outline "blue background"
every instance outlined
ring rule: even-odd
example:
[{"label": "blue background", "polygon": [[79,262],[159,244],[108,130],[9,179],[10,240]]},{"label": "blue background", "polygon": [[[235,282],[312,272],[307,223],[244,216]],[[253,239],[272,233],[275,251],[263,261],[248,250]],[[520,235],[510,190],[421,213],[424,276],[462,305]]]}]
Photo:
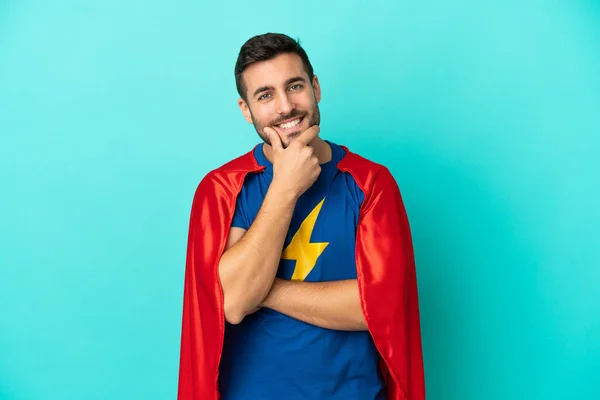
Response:
[{"label": "blue background", "polygon": [[184,265],[190,205],[197,183],[211,169],[251,149],[259,138],[237,108],[233,68],[239,47],[251,36],[273,30],[301,38],[323,86],[321,136],[388,166],[401,187],[413,230],[420,294],[428,399],[460,400],[600,398],[600,284],[598,151],[600,146],[600,2],[591,0],[551,1],[376,1],[234,2],[131,0],[48,1],[2,0],[0,12],[0,400],[59,399],[175,399],[177,376]]}]

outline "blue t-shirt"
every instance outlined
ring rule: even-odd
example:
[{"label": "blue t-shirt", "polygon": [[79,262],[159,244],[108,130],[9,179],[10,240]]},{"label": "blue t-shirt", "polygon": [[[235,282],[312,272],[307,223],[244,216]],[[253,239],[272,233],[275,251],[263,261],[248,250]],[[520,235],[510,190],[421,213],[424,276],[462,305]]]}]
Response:
[{"label": "blue t-shirt", "polygon": [[[378,367],[379,356],[368,331],[340,331],[321,328],[292,318],[271,309],[263,308],[245,317],[239,325],[226,324],[224,345],[220,368],[219,388],[223,400],[287,400],[306,399],[375,400],[385,399],[385,391]],[[360,205],[365,197],[350,175],[337,169],[337,165],[345,153],[344,148],[326,140],[332,150],[332,161],[320,165],[322,169],[317,180],[297,201],[285,242],[277,274],[279,278],[314,282],[356,279],[355,244]],[[259,164],[267,168],[263,173],[248,174],[238,198],[232,226],[248,229],[256,217],[273,176],[273,166],[265,157],[261,146],[255,146],[254,155]]]}]

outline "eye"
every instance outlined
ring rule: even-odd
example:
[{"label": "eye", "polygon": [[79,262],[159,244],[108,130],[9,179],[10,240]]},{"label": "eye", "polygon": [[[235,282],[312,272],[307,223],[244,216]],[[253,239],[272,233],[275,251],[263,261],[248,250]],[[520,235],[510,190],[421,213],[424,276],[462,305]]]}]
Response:
[{"label": "eye", "polygon": [[260,96],[259,96],[258,100],[264,100],[268,98],[268,96],[272,95],[270,93],[266,93],[264,94]]},{"label": "eye", "polygon": [[291,86],[290,89],[291,90],[297,90],[302,88],[303,86],[300,84],[295,84]]}]

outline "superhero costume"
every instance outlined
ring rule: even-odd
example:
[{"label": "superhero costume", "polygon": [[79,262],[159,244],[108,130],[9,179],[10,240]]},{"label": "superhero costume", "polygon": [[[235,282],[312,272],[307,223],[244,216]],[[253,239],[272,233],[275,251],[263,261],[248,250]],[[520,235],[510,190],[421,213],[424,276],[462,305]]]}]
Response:
[{"label": "superhero costume", "polygon": [[[356,232],[355,255],[356,271],[363,312],[374,343],[381,357],[380,367],[386,385],[388,399],[420,400],[425,398],[417,290],[411,237],[408,222],[398,187],[393,177],[386,168],[349,151],[346,147],[341,146],[345,153],[337,165],[337,169],[350,175],[363,194]],[[265,167],[258,164],[255,153],[250,152],[209,173],[198,186],[192,206],[186,265],[178,400],[219,399],[218,382],[225,330],[222,292],[218,277],[218,263],[224,248],[236,206],[236,200],[248,174],[265,173]]]}]

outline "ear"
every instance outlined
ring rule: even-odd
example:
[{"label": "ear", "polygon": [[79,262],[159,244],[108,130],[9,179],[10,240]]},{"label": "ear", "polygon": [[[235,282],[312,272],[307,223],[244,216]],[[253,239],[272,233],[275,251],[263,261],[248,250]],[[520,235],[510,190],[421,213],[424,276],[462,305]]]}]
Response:
[{"label": "ear", "polygon": [[243,115],[247,122],[252,123],[253,123],[252,118],[248,104],[242,98],[238,98],[238,105]]},{"label": "ear", "polygon": [[321,90],[317,75],[314,75],[312,84],[315,95],[315,97],[317,101],[317,103],[319,103],[321,99]]}]

